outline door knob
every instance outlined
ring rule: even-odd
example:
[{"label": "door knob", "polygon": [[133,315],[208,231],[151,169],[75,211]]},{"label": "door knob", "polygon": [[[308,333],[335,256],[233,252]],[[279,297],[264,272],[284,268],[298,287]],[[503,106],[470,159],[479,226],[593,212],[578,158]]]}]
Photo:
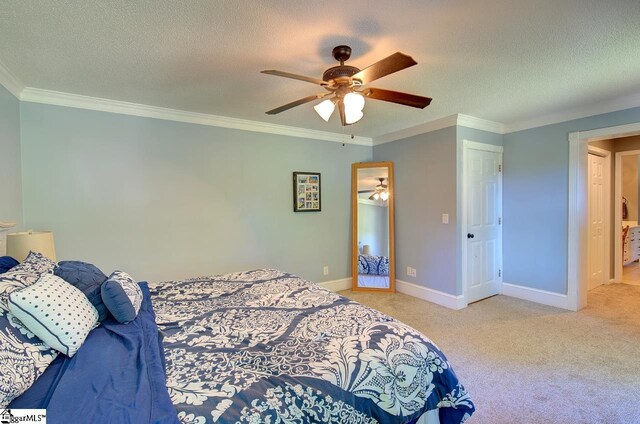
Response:
[{"label": "door knob", "polygon": [[468,233],[467,236],[468,239],[470,239],[474,238],[474,234],[470,233]]}]

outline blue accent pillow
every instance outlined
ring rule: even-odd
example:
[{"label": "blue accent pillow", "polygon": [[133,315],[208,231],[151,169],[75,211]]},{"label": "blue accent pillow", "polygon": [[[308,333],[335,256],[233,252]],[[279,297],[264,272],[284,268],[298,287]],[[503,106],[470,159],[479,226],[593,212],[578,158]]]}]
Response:
[{"label": "blue accent pillow", "polygon": [[98,312],[100,323],[108,316],[108,310],[102,300],[101,293],[101,285],[107,280],[107,276],[93,264],[79,261],[61,261],[55,269],[54,274],[72,285],[82,291],[87,298]]},{"label": "blue accent pillow", "polygon": [[125,324],[129,323],[135,319],[140,309],[143,297],[140,287],[131,276],[121,271],[114,271],[104,284],[102,284],[101,293],[102,299],[108,310],[118,322]]},{"label": "blue accent pillow", "polygon": [[1,257],[0,258],[0,274],[8,271],[12,268],[20,264],[19,263],[19,262],[10,256],[3,256]]},{"label": "blue accent pillow", "polygon": [[8,271],[12,268],[20,263],[14,259],[10,256],[0,256],[0,274],[1,274]]}]

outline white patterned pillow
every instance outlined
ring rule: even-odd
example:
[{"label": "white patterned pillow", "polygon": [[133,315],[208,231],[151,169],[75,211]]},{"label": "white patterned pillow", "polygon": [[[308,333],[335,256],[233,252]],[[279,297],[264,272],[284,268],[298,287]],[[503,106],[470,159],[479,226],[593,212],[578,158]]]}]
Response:
[{"label": "white patterned pillow", "polygon": [[33,284],[37,281],[42,274],[49,273],[55,268],[56,263],[43,255],[39,253],[31,251],[25,260],[20,264],[16,266],[9,271],[0,275],[0,310],[4,311],[8,311],[7,302],[8,295],[15,291],[20,290]]},{"label": "white patterned pillow", "polygon": [[70,357],[74,355],[81,346],[89,333],[98,324],[98,313],[94,307],[80,290],[58,277],[50,274],[45,274],[34,284],[22,290],[10,294],[8,304],[10,312],[14,315],[31,331],[48,345]]},{"label": "white patterned pillow", "polygon": [[109,311],[118,322],[123,323],[129,323],[135,319],[140,309],[143,297],[141,289],[134,279],[126,273],[121,271],[114,271],[101,288],[101,295],[103,302]]},{"label": "white patterned pillow", "polygon": [[31,332],[17,319],[10,312],[0,311],[0,410],[6,408],[10,402],[31,387],[57,355],[59,353],[52,349],[44,343]]}]

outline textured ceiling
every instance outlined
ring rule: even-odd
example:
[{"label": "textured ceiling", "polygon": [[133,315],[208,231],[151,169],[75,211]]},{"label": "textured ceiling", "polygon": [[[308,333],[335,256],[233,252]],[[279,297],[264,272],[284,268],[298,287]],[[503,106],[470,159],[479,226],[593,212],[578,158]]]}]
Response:
[{"label": "textured ceiling", "polygon": [[640,0],[550,0],[323,1],[182,1],[8,0],[0,3],[0,60],[25,86],[191,111],[334,132],[343,131],[335,115],[328,124],[320,119],[308,103],[276,116],[265,116],[264,111],[322,90],[312,84],[258,73],[263,69],[276,69],[320,78],[326,68],[335,64],[330,51],[337,44],[348,44],[354,49],[350,64],[362,68],[399,50],[414,57],[418,65],[374,82],[372,86],[434,97],[432,105],[422,110],[371,100],[365,105],[365,118],[345,132],[374,137],[457,113],[461,113],[507,124],[640,92]]}]

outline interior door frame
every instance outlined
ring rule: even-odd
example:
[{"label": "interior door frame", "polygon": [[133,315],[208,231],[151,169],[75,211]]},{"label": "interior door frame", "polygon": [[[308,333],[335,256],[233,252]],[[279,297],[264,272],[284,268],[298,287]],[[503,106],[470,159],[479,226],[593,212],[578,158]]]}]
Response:
[{"label": "interior door frame", "polygon": [[623,276],[622,245],[621,241],[622,237],[622,156],[640,155],[640,150],[632,150],[630,151],[615,152],[615,176],[614,187],[615,191],[614,198],[615,215],[614,220],[615,237],[619,242],[615,243],[614,254],[614,282],[622,282]]},{"label": "interior door frame", "polygon": [[566,309],[577,311],[587,305],[588,264],[587,241],[587,177],[588,143],[594,141],[626,137],[640,134],[640,122],[629,124],[603,128],[580,132],[580,131],[570,133],[568,137],[569,145],[569,170],[568,181],[569,185],[568,208],[567,263],[567,286]]},{"label": "interior door frame", "polygon": [[[612,152],[594,146],[588,145],[588,154],[593,154],[605,159],[605,164],[604,177],[605,181],[604,188],[605,209],[604,220],[604,240],[606,248],[604,249],[605,253],[605,263],[604,270],[607,282],[611,282],[611,197],[611,163]],[[587,235],[587,243],[589,243],[590,239]],[[619,246],[616,244],[614,248],[615,249]],[[618,178],[616,178],[616,183],[617,185]],[[589,196],[589,190],[586,195]],[[617,194],[617,186],[615,190]],[[614,258],[616,256],[614,251]]]},{"label": "interior door frame", "polygon": [[[468,225],[467,220],[468,199],[467,197],[468,191],[466,182],[468,162],[468,150],[472,149],[496,153],[500,153],[500,163],[503,169],[503,146],[482,143],[464,139],[462,145],[461,193],[461,210],[460,215],[461,230],[459,238],[461,249],[461,259],[460,263],[461,267],[460,274],[461,276],[463,303],[466,307],[469,303],[468,296],[468,286],[469,282],[467,272],[467,255],[468,251],[466,234]],[[499,262],[500,270],[503,270],[503,221],[499,226]],[[500,172],[499,179],[500,188],[499,209],[499,215],[502,222],[503,215],[503,172]],[[500,272],[499,281],[499,294],[502,294],[502,288],[503,276]]]}]

